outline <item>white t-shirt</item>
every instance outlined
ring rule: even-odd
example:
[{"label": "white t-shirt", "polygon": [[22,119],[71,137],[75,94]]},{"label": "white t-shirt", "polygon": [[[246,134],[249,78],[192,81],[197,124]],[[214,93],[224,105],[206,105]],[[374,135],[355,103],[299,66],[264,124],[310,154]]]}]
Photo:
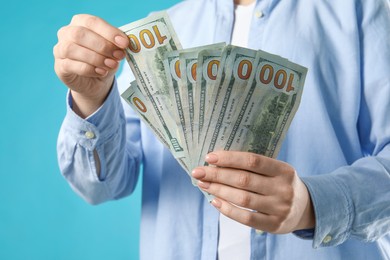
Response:
[{"label": "white t-shirt", "polygon": [[249,34],[252,18],[253,20],[253,12],[255,7],[256,1],[255,1],[249,5],[243,6],[245,5],[235,5],[235,17],[231,41],[232,45],[234,45],[242,47],[247,47],[248,43]]},{"label": "white t-shirt", "polygon": [[[219,228],[218,257],[219,260],[243,260],[250,259],[250,238],[251,228],[220,214],[219,224]],[[231,43],[236,46],[247,47],[251,22],[256,1],[251,4],[246,6],[240,5],[235,5],[235,19],[234,23]]]}]

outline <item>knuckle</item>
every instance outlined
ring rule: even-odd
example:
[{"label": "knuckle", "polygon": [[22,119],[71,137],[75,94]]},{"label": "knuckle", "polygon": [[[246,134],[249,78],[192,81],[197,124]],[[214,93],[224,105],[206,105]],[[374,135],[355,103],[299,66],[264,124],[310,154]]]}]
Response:
[{"label": "knuckle", "polygon": [[60,78],[61,76],[66,74],[68,70],[67,65],[68,67],[67,62],[66,58],[65,60],[60,60],[56,59],[55,61],[54,68],[56,73]]},{"label": "knuckle", "polygon": [[70,59],[63,59],[62,61],[61,72],[64,74],[68,74],[73,72],[74,66],[74,65]]},{"label": "knuckle", "polygon": [[222,191],[221,189],[221,185],[219,185],[215,183],[210,183],[209,190],[211,192],[216,195],[221,195]]},{"label": "knuckle", "polygon": [[211,181],[214,182],[219,182],[221,171],[220,173],[220,168],[218,167],[212,167]]},{"label": "knuckle", "polygon": [[96,55],[91,55],[92,57],[91,56],[92,63],[93,65],[98,66],[104,65],[104,61],[101,57],[100,55],[94,54]]},{"label": "knuckle", "polygon": [[82,16],[80,14],[76,14],[72,16],[71,23],[75,23],[80,20],[80,16]]},{"label": "knuckle", "polygon": [[71,32],[70,31],[71,36],[75,41],[79,41],[83,39],[84,38],[86,33],[83,27],[78,27],[79,26],[75,27],[72,27]]},{"label": "knuckle", "polygon": [[225,206],[224,209],[224,213],[226,216],[230,216],[232,214],[233,206],[229,204]]},{"label": "knuckle", "polygon": [[248,168],[256,168],[260,165],[261,157],[255,154],[250,153],[247,160],[247,164]]},{"label": "knuckle", "polygon": [[61,57],[66,58],[68,57],[71,52],[72,54],[72,47],[73,47],[71,43],[64,43],[59,46],[58,47],[58,52],[60,53],[58,53]]},{"label": "knuckle", "polygon": [[66,59],[64,59],[61,61],[61,65],[60,63],[59,68],[61,72],[65,72],[68,71],[69,67],[70,69],[70,60]]},{"label": "knuckle", "polygon": [[109,45],[103,40],[99,41],[98,40],[95,44],[96,48],[98,51],[98,52],[103,53],[109,53],[110,51]]},{"label": "knuckle", "polygon": [[290,165],[286,164],[283,164],[282,168],[281,169],[281,170],[284,174],[286,176],[287,180],[291,181],[294,180],[295,176],[296,176],[296,172],[294,168],[293,169]]},{"label": "knuckle", "polygon": [[249,211],[245,212],[242,216],[242,223],[246,225],[251,226],[253,224],[254,220],[254,215],[250,212]]},{"label": "knuckle", "polygon": [[94,16],[87,15],[89,16],[85,16],[84,21],[85,26],[88,28],[94,27],[97,23],[99,19],[98,17]]},{"label": "knuckle", "polygon": [[91,70],[90,71],[90,66],[88,64],[84,63],[83,62],[80,66],[80,73],[84,75],[90,74]]},{"label": "knuckle", "polygon": [[283,202],[287,205],[292,205],[292,204],[294,200],[295,192],[292,186],[287,186],[282,190],[281,194]]},{"label": "knuckle", "polygon": [[57,38],[60,39],[61,39],[64,34],[65,34],[69,27],[68,26],[64,26],[60,28],[57,32]]},{"label": "knuckle", "polygon": [[243,171],[239,173],[238,180],[238,186],[242,188],[247,188],[249,186],[251,177],[250,178],[250,174],[247,172]]},{"label": "knuckle", "polygon": [[73,24],[77,24],[88,16],[89,15],[83,14],[74,14],[71,20],[72,25]]},{"label": "knuckle", "polygon": [[239,196],[238,201],[239,205],[243,207],[248,207],[250,205],[251,199],[250,195],[248,193],[244,192]]}]

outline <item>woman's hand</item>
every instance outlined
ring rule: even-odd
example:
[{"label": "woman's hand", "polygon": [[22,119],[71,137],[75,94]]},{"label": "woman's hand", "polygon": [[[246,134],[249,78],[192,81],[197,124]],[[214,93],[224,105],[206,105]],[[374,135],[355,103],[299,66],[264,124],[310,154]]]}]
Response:
[{"label": "woman's hand", "polygon": [[297,174],[294,168],[287,163],[263,156],[251,153],[231,151],[219,151],[211,153],[206,156],[206,161],[212,166],[199,167],[194,169],[192,173],[193,177],[199,180],[198,186],[205,191],[215,196],[215,198],[212,203],[220,212],[228,217],[253,228],[277,234],[288,233],[300,229],[313,228],[315,225],[315,219],[310,196],[306,187]]},{"label": "woman's hand", "polygon": [[69,25],[62,27],[58,32],[58,43],[54,46],[53,51],[55,62],[55,71],[58,76],[68,87],[71,91],[73,99],[73,108],[77,114],[84,118],[93,113],[103,103],[111,88],[115,73],[118,69],[119,61],[125,57],[124,49],[128,46],[129,41],[125,34],[117,28],[109,24],[99,17],[83,14],[73,16]]}]

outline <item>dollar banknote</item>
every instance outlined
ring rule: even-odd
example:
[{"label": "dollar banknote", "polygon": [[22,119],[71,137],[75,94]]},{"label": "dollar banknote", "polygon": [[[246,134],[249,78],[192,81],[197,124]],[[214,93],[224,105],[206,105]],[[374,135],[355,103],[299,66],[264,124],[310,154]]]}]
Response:
[{"label": "dollar banknote", "polygon": [[205,122],[206,112],[209,108],[212,103],[211,98],[215,85],[219,68],[220,63],[221,61],[222,49],[210,49],[212,50],[205,49],[207,50],[200,51],[198,55],[197,78],[195,91],[194,92],[194,132],[193,136],[194,144],[194,149],[197,150],[200,143],[200,140],[204,126]]},{"label": "dollar banknote", "polygon": [[[207,153],[217,150],[234,150],[251,152],[275,158],[279,152],[283,139],[298,108],[303,90],[307,69],[282,57],[262,51],[239,47],[222,43],[197,47],[189,49],[182,49],[166,13],[158,13],[149,17],[121,27],[131,41],[126,51],[127,60],[137,80],[121,95],[138,114],[141,119],[164,145],[168,148],[191,178],[193,185],[198,183],[189,173],[197,166],[205,165],[204,158]],[[213,196],[201,190],[208,200],[212,200]]]},{"label": "dollar banknote", "polygon": [[189,135],[193,135],[187,127],[187,123],[188,119],[185,114],[185,109],[183,106],[182,95],[183,87],[181,81],[181,74],[179,55],[179,51],[173,51],[166,54],[163,61],[164,66],[167,78],[167,82],[171,89],[171,100],[177,105],[172,107],[174,115],[176,126],[179,130],[180,139],[183,140],[182,146],[188,151],[189,161],[191,157],[189,153],[191,146],[189,142]]},{"label": "dollar banknote", "polygon": [[[163,62],[168,84],[170,89],[171,99],[176,106],[172,107],[174,113],[174,117],[179,134],[181,140],[184,140],[183,145],[188,153],[189,161],[192,157],[190,153],[193,151],[193,129],[192,131],[194,109],[193,104],[193,83],[196,83],[196,75],[193,74],[197,67],[197,58],[200,51],[204,49],[222,49],[225,45],[223,42],[218,44],[214,44],[177,51],[168,52],[165,56]],[[185,63],[185,66],[180,65]]]},{"label": "dollar banknote", "polygon": [[172,150],[173,154],[176,158],[188,158],[187,151],[183,147],[183,143],[175,129],[174,125],[169,124],[167,120],[173,121],[172,116],[175,104],[171,98],[170,88],[168,86],[166,74],[164,68],[163,59],[167,52],[181,49],[181,46],[168,16],[166,12],[161,12],[119,28],[128,36],[130,42],[129,46],[126,50],[126,58],[136,78],[138,85],[144,96],[149,99],[158,119]]},{"label": "dollar banknote", "polygon": [[[208,125],[202,135],[203,144],[199,146],[198,153],[199,159],[202,161],[206,154],[215,150],[218,150],[224,147],[224,143],[227,138],[226,134],[227,134],[230,128],[237,105],[248,84],[248,80],[254,72],[254,63],[257,53],[255,50],[229,45],[224,49],[224,53],[222,55],[222,66],[221,66],[219,79],[216,83],[217,87],[214,88],[214,92],[211,98],[211,102],[213,102],[213,106],[209,108],[208,115],[210,119],[206,118]],[[199,165],[200,161],[199,160],[195,163]]]},{"label": "dollar banknote", "polygon": [[[161,131],[160,123],[153,109],[152,110],[152,105],[149,99],[143,95],[143,94],[140,90],[136,81],[130,82],[130,87],[125,90],[121,95],[122,97],[138,115],[145,123],[155,135],[158,139],[164,146],[172,151],[170,144],[166,139],[164,132]],[[182,158],[177,158],[178,162],[182,167],[188,174],[190,173],[189,168],[186,164],[185,160]],[[195,180],[192,182],[195,183]]]},{"label": "dollar banknote", "polygon": [[[170,149],[169,143],[166,141],[164,136],[156,126],[160,123],[156,119],[155,114],[151,108],[151,104],[147,97],[144,96],[138,87],[137,82],[132,81],[129,88],[124,91],[121,95],[122,97],[138,115],[141,119],[150,129],[164,146]],[[180,164],[182,168],[186,171],[190,178],[194,186],[197,186],[197,180],[191,176],[190,171],[183,158],[177,158],[178,163]],[[202,190],[201,191],[209,202],[213,199],[212,195]]]},{"label": "dollar banknote", "polygon": [[179,60],[181,76],[181,82],[180,86],[181,92],[182,109],[184,110],[184,115],[187,120],[185,121],[188,132],[189,133],[185,135],[188,139],[189,146],[191,149],[189,151],[190,157],[194,157],[190,154],[195,152],[196,143],[194,141],[194,135],[197,135],[197,127],[194,128],[194,124],[198,125],[198,122],[195,117],[195,109],[196,105],[195,100],[195,95],[197,84],[197,75],[198,57],[200,52],[204,50],[222,50],[226,43],[217,43],[193,48],[179,51]]},{"label": "dollar banknote", "polygon": [[283,139],[298,108],[300,101],[307,72],[306,68],[282,58],[262,51],[258,51],[259,56],[255,65],[256,67],[255,72],[249,81],[248,87],[242,97],[233,119],[234,125],[230,128],[229,137],[224,147],[224,150],[235,150],[252,152],[275,158],[279,152]]}]

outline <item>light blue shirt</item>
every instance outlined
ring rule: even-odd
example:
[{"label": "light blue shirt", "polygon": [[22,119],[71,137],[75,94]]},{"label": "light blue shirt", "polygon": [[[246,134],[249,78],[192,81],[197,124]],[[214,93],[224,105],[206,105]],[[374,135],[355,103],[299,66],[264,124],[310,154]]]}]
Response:
[{"label": "light blue shirt", "polygon": [[[256,4],[250,30],[249,47],[280,55],[309,69],[300,106],[288,132],[278,158],[292,165],[308,187],[315,210],[316,222],[315,230],[282,235],[251,232],[251,259],[390,259],[390,19],[389,2],[385,0],[368,1],[364,0],[321,1],[317,0],[278,1],[260,0]],[[134,190],[142,163],[143,169],[141,239],[141,259],[217,259],[219,212],[205,200],[201,192],[191,184],[191,180],[171,155],[119,97],[117,89],[121,92],[127,87],[132,77],[127,65],[124,70],[102,107],[87,119],[83,120],[74,114],[71,108],[72,100],[68,99],[68,110],[58,139],[58,155],[61,171],[74,190],[87,201],[94,204],[127,196]],[[233,1],[221,0],[189,0],[181,3],[168,10],[183,47],[191,47],[230,40],[233,22]],[[101,162],[101,174],[99,179],[95,171],[94,148],[98,152]]]}]

